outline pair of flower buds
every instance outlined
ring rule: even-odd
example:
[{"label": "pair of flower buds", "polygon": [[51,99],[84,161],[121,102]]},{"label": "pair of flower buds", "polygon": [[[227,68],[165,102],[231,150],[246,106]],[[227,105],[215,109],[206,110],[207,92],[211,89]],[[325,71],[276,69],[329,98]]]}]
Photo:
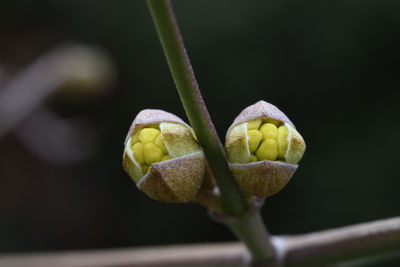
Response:
[{"label": "pair of flower buds", "polygon": [[[138,188],[154,199],[166,202],[184,203],[194,200],[202,187],[203,183],[209,183],[209,178],[206,159],[191,127],[178,117],[165,111],[148,109],[140,112],[134,120],[126,138],[123,159],[123,167],[136,184]],[[229,160],[229,167],[240,187],[247,196],[255,196],[263,198],[273,195],[282,189],[292,177],[305,150],[305,144],[303,139],[287,116],[276,107],[264,101],[259,102],[244,109],[234,121],[226,135],[225,149]]]}]

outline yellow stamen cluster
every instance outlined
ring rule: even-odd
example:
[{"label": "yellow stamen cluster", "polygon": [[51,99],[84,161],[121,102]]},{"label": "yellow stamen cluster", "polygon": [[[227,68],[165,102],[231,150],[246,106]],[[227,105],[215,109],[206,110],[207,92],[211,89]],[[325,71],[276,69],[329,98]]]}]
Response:
[{"label": "yellow stamen cluster", "polygon": [[141,165],[142,171],[143,173],[147,173],[152,163],[154,163],[171,159],[167,149],[162,139],[162,136],[158,126],[156,127],[147,127],[143,128],[135,133],[132,140],[132,149],[135,160]]},{"label": "yellow stamen cluster", "polygon": [[248,144],[251,155],[250,158],[250,162],[253,162],[265,160],[269,160],[273,161],[278,160],[285,160],[285,156],[288,146],[288,135],[289,131],[287,127],[283,125],[279,126],[275,121],[268,122],[264,122],[260,119],[256,119],[247,123]]}]

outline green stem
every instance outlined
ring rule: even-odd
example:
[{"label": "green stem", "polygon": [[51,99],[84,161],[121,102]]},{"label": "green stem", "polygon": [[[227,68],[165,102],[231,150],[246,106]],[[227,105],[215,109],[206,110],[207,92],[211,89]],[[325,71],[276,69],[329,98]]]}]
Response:
[{"label": "green stem", "polygon": [[263,200],[255,198],[246,213],[238,216],[230,216],[216,212],[210,211],[210,216],[217,221],[226,224],[239,239],[244,242],[247,248],[251,253],[254,266],[265,266],[262,264],[272,263],[272,259],[276,259],[276,252],[270,236],[265,226],[260,213],[260,210],[263,204]]},{"label": "green stem", "polygon": [[226,223],[240,240],[244,242],[251,253],[254,261],[259,262],[265,261],[273,258],[274,254],[274,249],[271,243],[269,242],[270,238],[269,234],[266,230],[261,216],[259,210],[253,210],[243,215],[229,218]]},{"label": "green stem", "polygon": [[[219,214],[225,218],[223,222],[228,225],[231,229],[246,245],[252,254],[254,261],[262,261],[270,259],[274,253],[270,242],[269,235],[263,223],[259,213],[259,207],[255,208],[253,205],[249,210],[247,204],[243,197],[241,191],[229,169],[228,162],[223,147],[212,122],[201,94],[196,80],[187,54],[183,42],[170,1],[166,0],[147,0],[168,64],[190,123],[202,147],[218,186],[221,194],[222,210],[224,214]],[[219,211],[218,201],[211,201],[215,204],[213,209]],[[208,203],[206,197],[198,200],[199,202]],[[227,214],[231,216],[223,215]]]},{"label": "green stem", "polygon": [[180,33],[170,1],[164,0],[147,0],[166,58],[185,110],[191,125],[202,147],[209,164],[215,177],[221,193],[222,203],[224,212],[231,215],[240,215],[246,212],[247,206],[243,198],[240,190],[229,169],[227,159],[224,150],[203,100],[181,37]]}]

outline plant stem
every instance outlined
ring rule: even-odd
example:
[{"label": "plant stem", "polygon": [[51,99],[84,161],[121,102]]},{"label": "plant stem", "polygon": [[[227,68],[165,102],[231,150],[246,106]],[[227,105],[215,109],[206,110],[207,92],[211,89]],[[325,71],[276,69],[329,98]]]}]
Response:
[{"label": "plant stem", "polygon": [[296,236],[280,237],[274,238],[273,242],[279,250],[279,254],[282,255],[282,265],[287,266],[323,266],[334,263],[387,255],[389,253],[400,253],[400,217],[393,218],[371,222],[350,226]]},{"label": "plant stem", "polygon": [[[272,248],[270,244],[269,236],[259,214],[259,208],[255,213],[253,207],[249,210],[241,192],[229,169],[228,162],[223,147],[212,122],[201,94],[196,80],[187,54],[183,42],[170,1],[166,0],[147,0],[148,4],[170,69],[186,113],[200,143],[204,152],[219,188],[221,196],[222,208],[223,213],[230,215],[228,220],[224,221],[231,229],[246,245],[252,254],[254,261],[268,260],[272,255]],[[198,201],[205,203],[204,199],[198,199]]]},{"label": "plant stem", "polygon": [[[356,260],[363,259],[374,262],[400,256],[400,217],[387,219],[350,226],[293,236],[272,237],[273,243],[277,251],[275,260],[263,265],[265,267],[287,266],[302,267],[323,266],[348,262],[352,263]],[[151,267],[160,266],[220,266],[240,267],[247,266],[248,259],[245,247],[239,243],[223,243],[219,244],[206,244],[198,245],[188,244],[175,246],[99,250],[87,251],[16,254],[0,254],[0,266],[17,267],[63,266],[65,267],[80,266],[102,267],[109,266]],[[383,262],[380,266],[386,266]]]},{"label": "plant stem", "polygon": [[274,257],[274,249],[271,243],[269,242],[270,238],[269,234],[266,230],[259,210],[251,210],[250,212],[243,215],[229,218],[226,223],[236,235],[236,236],[246,244],[248,249],[251,253],[254,262],[260,262],[265,261]]},{"label": "plant stem", "polygon": [[202,97],[187,54],[183,42],[170,1],[164,0],[148,0],[147,2],[151,12],[167,61],[189,121],[202,147],[209,164],[215,177],[221,193],[222,203],[224,212],[230,215],[240,215],[246,212],[247,206],[243,198],[240,190],[229,169],[225,153]]}]

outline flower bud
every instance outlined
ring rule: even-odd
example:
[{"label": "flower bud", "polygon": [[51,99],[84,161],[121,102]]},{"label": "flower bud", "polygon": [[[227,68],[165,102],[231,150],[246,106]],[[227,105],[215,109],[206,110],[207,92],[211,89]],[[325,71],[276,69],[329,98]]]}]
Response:
[{"label": "flower bud", "polygon": [[230,164],[230,168],[236,180],[244,192],[249,195],[254,195],[263,198],[273,195],[282,189],[292,177],[298,166],[297,164],[303,155],[306,147],[303,139],[287,116],[276,107],[264,101],[260,101],[255,104],[248,107],[241,112],[228,130],[226,137],[225,147]]},{"label": "flower bud", "polygon": [[170,113],[160,110],[154,110],[148,109],[140,112],[134,120],[126,138],[123,159],[123,164],[124,170],[128,173],[139,189],[146,193],[148,196],[156,200],[179,203],[188,202],[194,199],[202,184],[205,170],[205,158],[192,129],[178,117]]}]

